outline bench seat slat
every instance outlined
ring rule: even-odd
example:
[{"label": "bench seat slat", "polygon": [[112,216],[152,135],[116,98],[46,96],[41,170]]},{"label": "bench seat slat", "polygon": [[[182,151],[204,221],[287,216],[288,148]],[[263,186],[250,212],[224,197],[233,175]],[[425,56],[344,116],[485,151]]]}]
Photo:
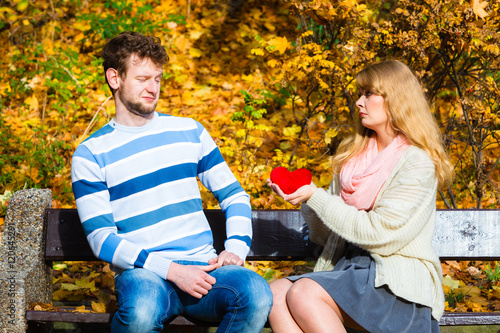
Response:
[{"label": "bench seat slat", "polygon": [[486,325],[500,325],[500,312],[493,312],[489,313],[481,312],[472,312],[456,313],[446,312],[440,321],[440,326],[463,326]]},{"label": "bench seat slat", "polygon": [[[26,318],[28,321],[47,322],[56,322],[79,323],[110,324],[114,313],[86,313],[72,312],[72,309],[68,309],[63,311],[44,311],[28,310],[26,313]],[[178,316],[168,323],[171,326],[199,326],[210,327],[210,323],[194,322],[191,321],[182,316]]]},{"label": "bench seat slat", "polygon": [[[66,311],[43,311],[27,310],[26,317],[27,321],[50,322],[86,323],[107,324],[111,323],[113,314],[109,313],[84,313],[70,312],[69,309]],[[446,312],[440,320],[440,326],[457,326],[480,325],[500,325],[500,312],[486,313],[452,313]],[[170,326],[194,326],[211,327],[210,323],[202,322],[197,322],[195,323],[182,316],[178,316],[169,323]]]},{"label": "bench seat slat", "polygon": [[29,321],[38,321],[59,322],[82,323],[110,323],[113,314],[109,313],[82,313],[67,311],[44,311],[28,310],[26,313],[26,319]]}]

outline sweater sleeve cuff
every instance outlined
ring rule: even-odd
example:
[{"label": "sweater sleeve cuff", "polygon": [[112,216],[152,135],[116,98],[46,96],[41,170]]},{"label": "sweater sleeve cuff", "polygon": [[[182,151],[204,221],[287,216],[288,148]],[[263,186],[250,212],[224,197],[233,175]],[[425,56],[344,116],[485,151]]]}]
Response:
[{"label": "sweater sleeve cuff", "polygon": [[155,273],[161,277],[161,278],[166,280],[170,265],[172,262],[172,260],[164,258],[156,254],[152,253],[151,253],[146,261],[144,265],[144,268],[149,270]]},{"label": "sweater sleeve cuff", "polygon": [[249,247],[243,242],[239,240],[228,239],[225,243],[225,249],[227,252],[231,252],[235,254],[239,257],[244,260],[246,260],[246,256],[247,256],[249,251]]},{"label": "sweater sleeve cuff", "polygon": [[322,211],[321,210],[324,206],[328,199],[332,197],[332,196],[327,193],[324,189],[320,188],[318,188],[314,193],[308,200],[306,204],[309,207],[313,210],[318,214]]}]

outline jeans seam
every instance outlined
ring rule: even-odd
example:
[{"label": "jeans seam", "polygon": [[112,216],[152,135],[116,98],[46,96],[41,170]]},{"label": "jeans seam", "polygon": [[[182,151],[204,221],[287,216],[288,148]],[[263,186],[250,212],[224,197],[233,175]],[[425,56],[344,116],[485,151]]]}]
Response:
[{"label": "jeans seam", "polygon": [[213,288],[216,289],[226,289],[231,291],[235,294],[236,302],[237,306],[230,319],[226,328],[225,332],[231,332],[231,328],[235,318],[238,314],[238,308],[242,306],[240,302],[241,298],[239,294],[236,289],[229,285],[219,285]]},{"label": "jeans seam", "polygon": [[164,309],[164,313],[162,315],[160,320],[162,325],[171,317],[168,315],[169,314],[172,303],[171,301],[171,297],[170,297],[173,292],[175,292],[175,290],[174,289],[170,289],[167,295],[168,300],[168,304],[166,309]]}]

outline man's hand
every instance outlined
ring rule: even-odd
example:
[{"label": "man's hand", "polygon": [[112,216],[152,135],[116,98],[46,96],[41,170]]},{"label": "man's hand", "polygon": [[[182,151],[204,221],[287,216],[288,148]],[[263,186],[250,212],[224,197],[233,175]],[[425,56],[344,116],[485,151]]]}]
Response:
[{"label": "man's hand", "polygon": [[220,253],[218,257],[213,259],[210,259],[208,263],[210,264],[214,264],[218,265],[215,267],[219,268],[226,265],[236,265],[243,266],[244,264],[244,260],[242,259],[237,255],[231,252],[228,252],[224,250]]},{"label": "man's hand", "polygon": [[167,280],[171,281],[179,288],[190,295],[199,299],[208,293],[212,286],[216,282],[215,278],[205,272],[212,271],[218,267],[215,263],[209,264],[208,266],[200,265],[183,265],[175,263],[171,263],[167,276]]}]

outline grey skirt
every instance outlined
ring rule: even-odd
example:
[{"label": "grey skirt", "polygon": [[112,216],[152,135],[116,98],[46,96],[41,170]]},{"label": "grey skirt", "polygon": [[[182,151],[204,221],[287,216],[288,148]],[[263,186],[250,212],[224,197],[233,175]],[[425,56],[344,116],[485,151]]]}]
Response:
[{"label": "grey skirt", "polygon": [[386,286],[375,288],[375,263],[367,251],[351,244],[347,244],[346,252],[335,266],[333,271],[315,272],[297,276],[293,276],[286,278],[293,282],[301,278],[310,278],[323,287],[340,307],[356,322],[370,332],[390,333],[391,332],[398,333],[409,332],[407,333],[422,332],[436,333],[440,331],[438,322],[431,315],[431,308],[410,302],[394,295]]}]

